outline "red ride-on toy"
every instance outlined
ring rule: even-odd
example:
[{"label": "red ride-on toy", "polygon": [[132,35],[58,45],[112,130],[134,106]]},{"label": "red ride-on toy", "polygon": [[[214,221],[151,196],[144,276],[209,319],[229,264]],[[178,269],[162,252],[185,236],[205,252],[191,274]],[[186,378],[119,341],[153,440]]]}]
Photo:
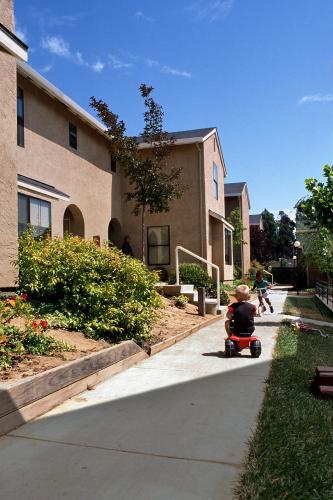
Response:
[{"label": "red ride-on toy", "polygon": [[248,336],[248,334],[240,334],[236,335],[231,335],[229,338],[225,339],[225,357],[233,357],[236,353],[248,348],[250,349],[251,355],[252,357],[257,358],[261,355],[261,344],[260,339],[256,336]]}]

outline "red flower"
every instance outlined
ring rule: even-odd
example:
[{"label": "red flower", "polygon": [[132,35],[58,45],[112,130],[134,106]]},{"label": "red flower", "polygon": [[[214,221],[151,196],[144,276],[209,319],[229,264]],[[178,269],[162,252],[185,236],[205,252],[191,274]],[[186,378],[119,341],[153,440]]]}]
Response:
[{"label": "red flower", "polygon": [[27,301],[28,299],[28,294],[26,293],[22,293],[20,296],[21,300],[23,301]]},{"label": "red flower", "polygon": [[38,329],[38,325],[37,321],[35,321],[32,323],[32,327],[36,330]]},{"label": "red flower", "polygon": [[43,330],[45,330],[47,327],[47,322],[46,320],[42,320],[41,319],[40,324]]}]

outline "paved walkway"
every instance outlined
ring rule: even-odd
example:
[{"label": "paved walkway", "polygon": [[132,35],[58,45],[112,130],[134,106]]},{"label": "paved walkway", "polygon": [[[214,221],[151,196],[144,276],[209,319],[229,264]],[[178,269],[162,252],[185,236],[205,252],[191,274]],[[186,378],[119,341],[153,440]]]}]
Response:
[{"label": "paved walkway", "polygon": [[239,473],[246,449],[246,443],[255,427],[256,416],[263,398],[264,381],[268,374],[272,350],[286,292],[274,290],[271,295],[276,311],[273,315],[267,314],[257,320],[257,332],[262,339],[263,353],[259,359],[252,359],[247,354],[231,359],[223,358],[223,321],[217,323],[130,369],[104,382],[93,391],[88,391],[60,406],[34,422],[26,425],[0,439],[0,498],[8,500],[57,500],[61,498],[77,500],[209,500],[232,499],[232,488]]}]

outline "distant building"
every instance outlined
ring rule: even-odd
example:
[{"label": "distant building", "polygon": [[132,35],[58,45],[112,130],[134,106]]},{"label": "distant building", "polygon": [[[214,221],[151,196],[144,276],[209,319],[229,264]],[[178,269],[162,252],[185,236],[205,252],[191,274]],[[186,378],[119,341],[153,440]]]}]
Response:
[{"label": "distant building", "polygon": [[255,226],[262,230],[264,229],[262,214],[251,214],[249,217],[250,226]]},{"label": "distant building", "polygon": [[244,243],[237,248],[234,248],[234,263],[242,269],[243,274],[247,274],[250,266],[250,228],[249,211],[251,207],[247,183],[245,182],[238,182],[236,183],[225,183],[224,187],[225,199],[225,209],[226,217],[229,217],[231,213],[235,208],[239,209],[243,224],[244,229],[243,232],[243,239]]}]

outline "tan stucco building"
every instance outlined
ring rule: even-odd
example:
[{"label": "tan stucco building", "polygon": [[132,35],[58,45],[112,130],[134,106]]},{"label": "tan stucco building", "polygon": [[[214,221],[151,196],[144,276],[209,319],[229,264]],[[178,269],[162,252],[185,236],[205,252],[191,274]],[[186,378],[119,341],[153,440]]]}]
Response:
[{"label": "tan stucco building", "polygon": [[[0,98],[2,103],[0,119],[0,289],[15,286],[16,271],[12,264],[17,257],[18,234],[29,224],[34,226],[36,234],[51,232],[52,236],[62,236],[66,231],[101,243],[108,239],[120,246],[125,235],[130,234],[135,257],[140,258],[140,220],[132,214],[131,206],[124,201],[127,184],[121,169],[110,157],[108,140],[103,126],[92,116],[43,77],[26,64],[28,47],[14,35],[13,0],[0,0]],[[219,265],[222,280],[233,280],[232,228],[225,218],[226,214],[224,187],[226,171],[220,142],[216,128],[171,133],[175,141],[168,161],[182,168],[183,180],[187,187],[182,198],[173,202],[168,213],[148,215],[147,220],[147,250],[146,261],[151,268],[162,267],[168,272],[174,268],[174,249],[178,244]],[[143,151],[147,144],[139,144]]]},{"label": "tan stucco building", "polygon": [[243,243],[234,249],[234,263],[241,268],[243,274],[247,274],[250,266],[250,219],[249,212],[251,207],[247,183],[245,182],[239,182],[235,183],[225,183],[225,198],[226,216],[230,217],[231,212],[235,209],[238,209],[243,223],[243,236],[242,234]]}]

